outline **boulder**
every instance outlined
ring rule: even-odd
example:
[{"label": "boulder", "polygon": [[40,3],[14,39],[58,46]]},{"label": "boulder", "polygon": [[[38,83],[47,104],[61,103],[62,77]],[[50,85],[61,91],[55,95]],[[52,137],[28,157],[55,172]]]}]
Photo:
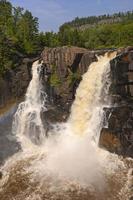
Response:
[{"label": "boulder", "polygon": [[105,128],[103,128],[101,132],[100,138],[99,141],[99,146],[103,148],[108,149],[109,151],[113,153],[117,151],[118,153],[121,152],[121,148],[122,148],[120,139],[114,134],[116,133],[114,133],[109,130]]}]

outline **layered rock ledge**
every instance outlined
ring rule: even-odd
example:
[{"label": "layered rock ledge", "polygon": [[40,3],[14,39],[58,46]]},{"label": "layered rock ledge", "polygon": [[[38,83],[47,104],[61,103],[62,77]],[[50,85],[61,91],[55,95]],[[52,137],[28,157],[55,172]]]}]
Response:
[{"label": "layered rock ledge", "polygon": [[106,117],[105,117],[108,122],[108,127],[104,127],[101,132],[100,142],[99,143],[101,147],[104,147],[110,151],[113,152],[127,156],[129,156],[133,157],[133,49],[131,46],[120,53],[122,54],[118,54],[118,57],[111,61],[111,74],[112,84],[110,90],[110,95],[112,99],[112,107],[110,108],[105,108]]},{"label": "layered rock ledge", "polygon": [[[71,105],[75,97],[76,88],[77,88],[82,78],[82,75],[87,71],[90,64],[97,59],[96,55],[103,54],[108,50],[89,51],[89,50],[83,48],[73,47],[60,47],[56,48],[45,48],[41,55],[41,59],[42,59],[44,63],[42,69],[41,75],[44,86],[45,84],[45,89],[48,95],[48,104],[50,108],[48,112],[44,113],[47,119],[47,123],[52,122],[65,121],[69,115]],[[118,55],[115,59],[111,61],[111,75],[112,83],[110,89],[110,94],[112,101],[112,106],[109,108],[105,108],[105,120],[108,121],[108,126],[103,126],[99,143],[100,146],[109,150],[109,151],[124,155],[133,157],[133,47],[129,47],[125,49],[121,49],[117,50]],[[24,58],[19,66],[15,69],[7,71],[4,76],[0,78],[0,111],[11,103],[11,104],[22,99],[26,91],[26,89],[31,79],[31,70],[32,62],[38,58],[29,59]]]}]

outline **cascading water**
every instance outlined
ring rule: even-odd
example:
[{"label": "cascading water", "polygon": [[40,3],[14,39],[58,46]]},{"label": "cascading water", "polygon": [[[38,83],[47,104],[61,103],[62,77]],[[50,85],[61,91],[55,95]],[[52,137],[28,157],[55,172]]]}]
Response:
[{"label": "cascading water", "polygon": [[[110,56],[107,54],[98,58],[98,62],[95,62],[90,65],[88,70],[83,76],[83,78],[76,92],[75,100],[72,106],[71,113],[67,123],[66,124],[66,129],[63,134],[59,137],[59,142],[53,147],[47,147],[50,149],[49,156],[47,160],[48,169],[52,170],[52,173],[56,173],[60,172],[61,175],[71,179],[71,177],[81,183],[86,185],[91,183],[95,184],[95,178],[101,181],[101,169],[96,167],[101,165],[101,162],[99,158],[99,151],[98,144],[100,131],[102,127],[103,115],[103,109],[105,102],[107,105],[108,95],[108,91],[110,83],[109,77],[109,73],[110,67],[109,61],[115,57],[117,53],[112,53]],[[86,173],[91,170],[91,175]],[[73,167],[71,169],[70,162]]]},{"label": "cascading water", "polygon": [[[58,132],[55,128],[47,139],[44,144],[45,136],[45,130],[41,118],[41,112],[46,111],[46,95],[43,91],[43,87],[41,83],[40,72],[42,63],[38,61],[34,63],[32,68],[33,76],[26,93],[26,98],[24,102],[20,104],[14,118],[13,131],[17,136],[22,145],[22,149],[27,151],[18,153],[8,160],[3,167],[4,178],[0,184],[0,194],[3,200],[11,199],[18,200],[26,199],[24,200],[74,200],[78,199],[87,200],[129,200],[130,195],[127,191],[127,186],[123,188],[122,184],[126,184],[127,178],[124,174],[127,174],[127,170],[123,162],[118,157],[98,148],[98,141],[103,119],[103,108],[105,104],[109,105],[108,91],[110,83],[109,76],[110,65],[109,64],[110,60],[116,56],[116,53],[110,53],[100,57],[98,57],[98,61],[91,64],[88,71],[84,75],[76,93],[76,97],[71,110],[71,114],[66,124],[58,124]],[[32,150],[29,155],[27,150],[32,148]],[[37,145],[31,146],[32,142]],[[35,150],[35,146],[39,150]]]},{"label": "cascading water", "polygon": [[[100,121],[102,120],[102,116],[104,103],[108,104],[109,106],[109,102],[107,102],[108,93],[109,85],[110,85],[109,76],[110,65],[109,63],[110,59],[115,57],[116,53],[112,53],[110,58],[107,52],[104,56],[98,57],[98,62],[94,62],[90,65],[89,69],[84,75],[82,81],[79,86],[76,92],[76,98],[72,106],[71,114],[69,122],[72,126],[73,132],[79,135],[83,135],[93,128],[92,127],[92,126],[98,124],[100,125]],[[96,130],[93,133],[94,136]],[[94,114],[96,118],[94,118]]]},{"label": "cascading water", "polygon": [[[46,105],[45,107],[46,99],[46,94],[43,90],[43,86],[41,82],[41,78],[40,75],[41,71],[42,63],[39,63],[39,61],[35,61],[32,68],[32,76],[33,76],[26,93],[25,101],[19,104],[17,111],[14,117],[13,126],[13,133],[17,135],[18,139],[22,145],[24,145],[31,140],[33,143],[38,144],[42,143],[43,140],[44,142],[45,136],[45,130],[42,121],[41,116],[41,112],[47,111],[46,110]],[[29,141],[28,139],[29,137]]]}]

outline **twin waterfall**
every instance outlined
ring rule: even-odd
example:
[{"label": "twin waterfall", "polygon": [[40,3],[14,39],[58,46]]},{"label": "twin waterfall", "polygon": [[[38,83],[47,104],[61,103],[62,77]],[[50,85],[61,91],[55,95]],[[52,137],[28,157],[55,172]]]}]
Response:
[{"label": "twin waterfall", "polygon": [[71,108],[71,113],[67,122],[63,123],[52,124],[52,129],[48,131],[45,121],[45,112],[47,109],[47,96],[45,92],[45,87],[43,82],[42,84],[42,62],[38,61],[33,63],[32,72],[32,79],[27,90],[24,102],[20,103],[14,117],[13,126],[13,131],[22,147],[22,151],[20,151],[6,161],[5,165],[3,167],[3,177],[1,182],[0,180],[0,199],[5,200],[11,199],[18,200],[54,200],[75,200],[79,199],[96,200],[128,200],[132,197],[130,187],[132,179],[132,171],[128,173],[130,161],[122,160],[119,156],[110,153],[98,147],[99,137],[103,122],[104,116],[103,107],[109,106],[111,102],[108,93],[110,85],[110,60],[116,57],[116,52],[112,53],[107,53],[103,56],[98,56],[98,61],[91,64],[88,70],[83,76],[78,88],[77,89],[75,99]]},{"label": "twin waterfall", "polygon": [[[92,137],[97,143],[99,136],[103,114],[103,107],[104,103],[108,103],[107,101],[109,84],[110,84],[109,78],[110,66],[109,62],[116,56],[116,53],[107,53],[103,56],[99,56],[97,62],[93,62],[89,67],[88,71],[84,74],[81,82],[76,92],[76,97],[71,109],[71,114],[68,120],[67,124],[69,124],[69,130],[71,134],[80,135],[89,135],[90,140]],[[27,90],[26,94],[25,101],[20,104],[14,118],[13,127],[13,131],[18,137],[20,142],[25,145],[29,139],[35,144],[42,144],[45,139],[45,128],[42,122],[41,113],[47,111],[46,104],[46,95],[43,89],[40,76],[41,76],[41,69],[42,63],[39,63],[39,61],[35,61],[33,65],[32,70],[32,79]]]}]

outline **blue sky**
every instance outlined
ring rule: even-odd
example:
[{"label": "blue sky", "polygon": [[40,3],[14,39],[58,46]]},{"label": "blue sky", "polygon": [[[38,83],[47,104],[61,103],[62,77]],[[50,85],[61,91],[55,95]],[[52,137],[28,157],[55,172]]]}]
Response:
[{"label": "blue sky", "polygon": [[33,15],[39,18],[40,30],[43,31],[58,31],[59,26],[65,22],[69,21],[73,19],[78,16],[79,17],[89,16],[94,15],[108,14],[120,11],[124,11],[133,10],[133,0],[10,0],[10,1],[14,6],[18,6],[22,7],[31,11]]}]

